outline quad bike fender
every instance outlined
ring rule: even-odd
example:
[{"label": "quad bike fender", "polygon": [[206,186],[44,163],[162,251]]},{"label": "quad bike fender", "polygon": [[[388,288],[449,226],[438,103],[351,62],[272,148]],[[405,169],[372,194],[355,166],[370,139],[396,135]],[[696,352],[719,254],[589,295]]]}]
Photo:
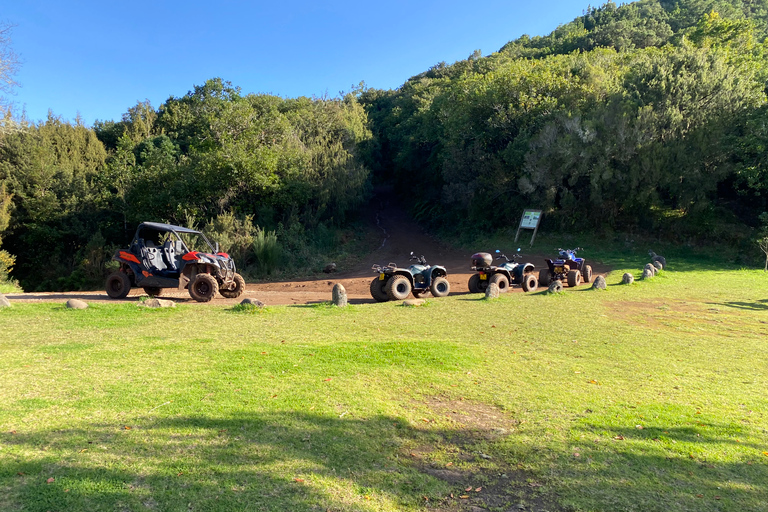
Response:
[{"label": "quad bike fender", "polygon": [[443,277],[447,276],[447,272],[444,266],[433,266],[430,274],[431,280],[433,280],[438,277]]},{"label": "quad bike fender", "polygon": [[513,272],[514,276],[514,282],[522,282],[523,277],[527,274],[533,273],[535,268],[533,264],[529,263],[524,263],[526,264],[521,264],[516,267]]},{"label": "quad bike fender", "polygon": [[389,278],[387,280],[392,277],[399,275],[405,276],[409,280],[412,287],[414,286],[414,281],[413,276],[408,270],[400,268],[396,268],[391,274],[387,273],[389,274]]}]

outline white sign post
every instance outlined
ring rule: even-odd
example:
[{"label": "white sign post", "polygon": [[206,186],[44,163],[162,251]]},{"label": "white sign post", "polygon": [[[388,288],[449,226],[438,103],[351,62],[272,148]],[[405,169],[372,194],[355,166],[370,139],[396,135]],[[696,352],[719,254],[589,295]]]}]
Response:
[{"label": "white sign post", "polygon": [[542,211],[538,210],[526,209],[523,213],[518,230],[516,235],[515,242],[518,240],[521,229],[534,229],[530,245],[532,246],[537,232],[541,217]]}]

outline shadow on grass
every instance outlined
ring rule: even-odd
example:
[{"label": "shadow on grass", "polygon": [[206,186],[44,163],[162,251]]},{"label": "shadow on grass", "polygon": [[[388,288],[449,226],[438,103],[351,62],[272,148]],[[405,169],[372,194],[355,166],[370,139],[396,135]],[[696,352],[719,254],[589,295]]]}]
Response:
[{"label": "shadow on grass", "polygon": [[[490,473],[477,445],[489,439],[475,429],[440,430],[414,427],[395,417],[377,416],[366,420],[292,412],[258,414],[247,413],[221,418],[190,416],[158,418],[145,417],[130,425],[94,424],[82,429],[1,433],[2,443],[30,456],[6,462],[0,473],[0,484],[6,495],[0,499],[0,509],[33,511],[192,510],[324,511],[432,508],[459,511],[496,504],[519,503],[520,495],[530,495],[529,503],[544,503],[539,493],[526,485],[526,476],[507,463],[496,464]],[[468,486],[487,489],[460,500]],[[446,453],[457,461],[450,470],[445,469]],[[548,504],[547,511],[563,510]]]},{"label": "shadow on grass", "polygon": [[735,308],[740,309],[756,311],[768,311],[768,299],[765,299],[752,302],[717,302],[719,303],[712,302],[706,303],[709,305],[717,305]]},{"label": "shadow on grass", "polygon": [[[579,505],[585,508],[624,510],[691,511],[716,510],[763,511],[768,497],[768,467],[763,460],[764,446],[739,442],[735,437],[711,433],[733,431],[733,425],[722,425],[710,422],[700,422],[695,425],[680,427],[609,427],[597,424],[583,424],[585,440],[599,434],[601,442],[585,443],[577,448],[579,455],[578,460],[572,453],[565,455],[575,461],[567,469],[568,477],[588,493],[588,501]],[[706,455],[735,449],[743,453],[737,461],[721,462],[707,459]]]}]

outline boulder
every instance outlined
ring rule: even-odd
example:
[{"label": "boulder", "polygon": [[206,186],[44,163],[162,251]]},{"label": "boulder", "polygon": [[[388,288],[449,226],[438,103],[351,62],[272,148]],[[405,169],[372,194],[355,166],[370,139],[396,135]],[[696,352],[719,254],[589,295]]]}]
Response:
[{"label": "boulder", "polygon": [[10,307],[11,305],[10,301],[1,293],[0,294],[0,307]]},{"label": "boulder", "polygon": [[650,250],[649,251],[649,255],[651,258],[652,263],[654,263],[658,262],[661,264],[661,268],[662,270],[666,269],[666,260],[663,256],[657,255],[654,251]]},{"label": "boulder", "polygon": [[485,292],[485,299],[495,299],[499,297],[500,290],[499,289],[498,285],[495,283],[490,283],[486,289]]},{"label": "boulder", "polygon": [[663,264],[658,260],[656,260],[652,262],[653,266],[658,270],[663,270]]},{"label": "boulder", "polygon": [[324,267],[323,272],[326,273],[332,273],[337,271],[337,267],[335,263],[330,263]]},{"label": "boulder", "polygon": [[342,307],[347,307],[347,293],[343,285],[338,283],[333,286],[332,292],[332,302],[335,306]]},{"label": "boulder", "polygon": [[174,307],[177,305],[174,301],[155,298],[150,298],[144,301],[140,301],[137,305],[140,307],[155,308],[165,308]]},{"label": "boulder", "polygon": [[654,276],[655,275],[653,271],[652,271],[647,268],[646,267],[643,271],[642,275],[642,279],[646,280],[647,279],[652,279]]},{"label": "boulder", "polygon": [[631,284],[634,282],[634,278],[633,274],[629,273],[624,273],[622,279],[622,283],[625,284]]},{"label": "boulder", "polygon": [[239,303],[242,305],[251,306],[259,308],[263,308],[265,307],[265,303],[257,299],[249,298],[245,298]]},{"label": "boulder", "polygon": [[88,303],[78,299],[69,299],[65,304],[66,308],[73,309],[86,309],[89,307]]},{"label": "boulder", "polygon": [[549,285],[548,289],[548,293],[550,294],[563,292],[564,288],[562,282],[559,280],[555,280]]},{"label": "boulder", "polygon": [[594,280],[592,287],[592,289],[605,290],[607,286],[605,278],[602,276],[597,276]]},{"label": "boulder", "polygon": [[656,276],[658,270],[657,269],[653,264],[649,263],[645,265],[644,270],[647,270],[651,272],[652,274],[652,276]]},{"label": "boulder", "polygon": [[402,304],[403,306],[410,307],[416,307],[424,305],[426,301],[423,299],[408,299],[410,300],[405,300]]}]

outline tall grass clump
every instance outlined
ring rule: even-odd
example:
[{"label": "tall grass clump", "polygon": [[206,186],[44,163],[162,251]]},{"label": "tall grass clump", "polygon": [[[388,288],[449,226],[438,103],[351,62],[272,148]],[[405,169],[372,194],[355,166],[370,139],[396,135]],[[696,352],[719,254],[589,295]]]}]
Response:
[{"label": "tall grass clump", "polygon": [[272,273],[278,266],[282,257],[283,250],[278,240],[276,232],[263,229],[257,226],[252,245],[255,258],[256,259],[259,273],[267,275]]}]

